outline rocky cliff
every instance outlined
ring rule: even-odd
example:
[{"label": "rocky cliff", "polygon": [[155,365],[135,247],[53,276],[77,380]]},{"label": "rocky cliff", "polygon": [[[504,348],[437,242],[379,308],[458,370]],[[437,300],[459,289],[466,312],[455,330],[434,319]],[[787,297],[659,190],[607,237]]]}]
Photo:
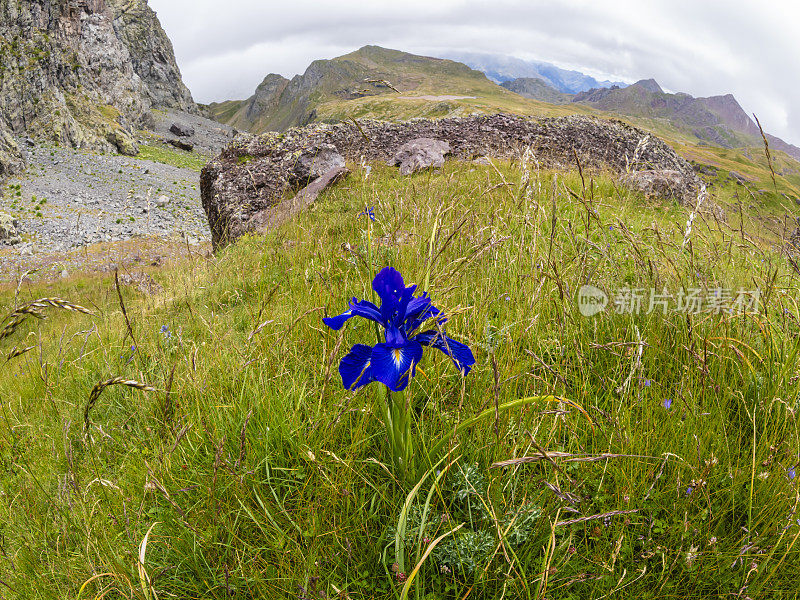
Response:
[{"label": "rocky cliff", "polygon": [[172,44],[162,27],[155,12],[149,6],[146,0],[106,0],[113,15],[113,26],[116,34],[129,51],[135,72],[145,84],[145,89],[152,104],[157,107],[175,109],[196,113],[197,109],[190,92],[183,82],[175,58]]},{"label": "rocky cliff", "polygon": [[183,86],[170,43],[153,12],[143,0],[0,0],[0,124],[17,136],[24,135],[78,148],[91,148],[135,154],[137,150],[132,134],[135,127],[141,124],[153,106],[161,106],[197,110],[187,89]]}]

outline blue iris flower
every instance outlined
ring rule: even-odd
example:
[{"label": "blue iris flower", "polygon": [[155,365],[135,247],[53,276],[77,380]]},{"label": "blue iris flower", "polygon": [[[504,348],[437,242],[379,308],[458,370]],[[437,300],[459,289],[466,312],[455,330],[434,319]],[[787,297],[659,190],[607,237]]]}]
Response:
[{"label": "blue iris flower", "polygon": [[365,208],[362,212],[358,214],[358,217],[364,216],[368,217],[371,221],[375,221],[374,207],[365,207]]},{"label": "blue iris flower", "polygon": [[[374,346],[356,344],[341,361],[339,371],[345,388],[355,390],[377,380],[393,391],[403,391],[413,376],[422,357],[424,345],[437,348],[452,359],[455,365],[463,375],[467,375],[476,361],[469,347],[445,335],[441,327],[447,320],[432,303],[426,292],[419,296],[414,296],[417,286],[406,287],[402,275],[392,267],[385,267],[377,275],[371,285],[381,301],[380,307],[369,301],[353,298],[349,304],[349,309],[340,315],[323,319],[324,324],[335,330],[340,330],[349,319],[358,316],[378,323],[384,330],[385,343],[379,343]],[[416,331],[431,318],[439,325],[438,330]]]}]

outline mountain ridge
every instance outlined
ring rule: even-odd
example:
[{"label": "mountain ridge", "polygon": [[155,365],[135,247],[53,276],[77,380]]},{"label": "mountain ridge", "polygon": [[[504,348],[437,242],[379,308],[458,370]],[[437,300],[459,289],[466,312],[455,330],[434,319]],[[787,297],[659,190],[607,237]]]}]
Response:
[{"label": "mountain ridge", "polygon": [[317,119],[317,109],[327,101],[345,101],[368,97],[402,94],[418,95],[437,94],[444,85],[452,93],[462,94],[466,97],[484,93],[510,93],[489,81],[484,74],[465,65],[448,59],[421,56],[372,45],[368,45],[337,58],[314,60],[304,72],[289,79],[274,73],[269,74],[257,88],[253,96],[245,100],[209,104],[209,108],[215,117],[230,125],[257,133],[269,130],[282,130],[295,125],[303,125]]}]

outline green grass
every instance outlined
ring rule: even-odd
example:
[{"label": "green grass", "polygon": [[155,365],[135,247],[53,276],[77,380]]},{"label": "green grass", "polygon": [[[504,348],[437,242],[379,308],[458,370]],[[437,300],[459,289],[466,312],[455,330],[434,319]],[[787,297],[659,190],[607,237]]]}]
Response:
[{"label": "green grass", "polygon": [[175,149],[167,148],[163,146],[149,145],[141,145],[139,153],[136,158],[165,164],[181,168],[190,169],[199,172],[211,158],[196,152],[191,153]]},{"label": "green grass", "polygon": [[[688,209],[671,202],[649,201],[620,189],[608,177],[534,171],[530,195],[522,193],[520,164],[478,167],[448,163],[442,171],[403,178],[378,163],[367,180],[360,169],[322,197],[304,218],[269,236],[246,238],[219,254],[153,273],[165,292],[148,298],[122,288],[132,340],[111,279],[77,279],[22,289],[16,304],[53,294],[94,309],[95,317],[51,310],[48,321],[27,320],[1,348],[33,348],[3,365],[0,374],[0,578],[7,598],[78,598],[110,598],[398,598],[402,587],[393,565],[407,576],[436,538],[446,535],[423,562],[410,598],[591,598],[598,597],[795,598],[798,590],[798,481],[786,474],[798,461],[798,273],[787,263],[778,226],[729,214],[728,224],[701,214],[684,246]],[[351,321],[341,334],[325,328],[320,317],[340,313],[350,297],[369,298],[372,273],[387,264],[421,285],[430,272],[430,295],[449,317],[448,334],[471,345],[478,363],[465,379],[435,350],[428,351],[408,391],[419,455],[472,416],[489,409],[489,416],[455,437],[447,459],[415,491],[393,480],[374,383],[354,394],[342,389],[335,367],[353,343],[373,343],[374,330],[365,322]],[[579,315],[574,295],[587,282],[611,292],[620,288],[761,288],[764,301],[759,311],[744,315],[662,313]],[[88,431],[84,431],[84,411],[93,385],[115,375],[155,386],[157,393],[109,386],[90,409]],[[543,455],[553,459],[494,469],[493,462]],[[374,205],[377,219],[371,237],[357,212]],[[9,312],[14,307],[16,286],[0,293]],[[560,452],[597,458],[592,462],[569,462]],[[566,400],[525,403],[526,398],[549,395]],[[510,401],[522,406],[495,414],[494,408]],[[716,200],[735,206],[729,188]],[[620,511],[625,514],[557,524]]]}]

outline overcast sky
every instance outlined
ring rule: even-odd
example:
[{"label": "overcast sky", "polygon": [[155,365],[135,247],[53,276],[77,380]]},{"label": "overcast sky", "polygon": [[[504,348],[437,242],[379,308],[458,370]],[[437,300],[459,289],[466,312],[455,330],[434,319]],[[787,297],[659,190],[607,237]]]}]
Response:
[{"label": "overcast sky", "polygon": [[435,57],[449,51],[489,52],[546,61],[598,77],[628,81],[653,77],[666,89],[701,96],[733,93],[748,113],[756,113],[767,131],[800,146],[800,1],[774,0],[770,3],[739,0],[582,0],[555,1],[527,0],[391,0],[281,0],[149,0],[174,44],[183,77],[198,102],[247,98],[270,71],[289,76],[303,72],[313,59],[339,56],[369,43]]}]

